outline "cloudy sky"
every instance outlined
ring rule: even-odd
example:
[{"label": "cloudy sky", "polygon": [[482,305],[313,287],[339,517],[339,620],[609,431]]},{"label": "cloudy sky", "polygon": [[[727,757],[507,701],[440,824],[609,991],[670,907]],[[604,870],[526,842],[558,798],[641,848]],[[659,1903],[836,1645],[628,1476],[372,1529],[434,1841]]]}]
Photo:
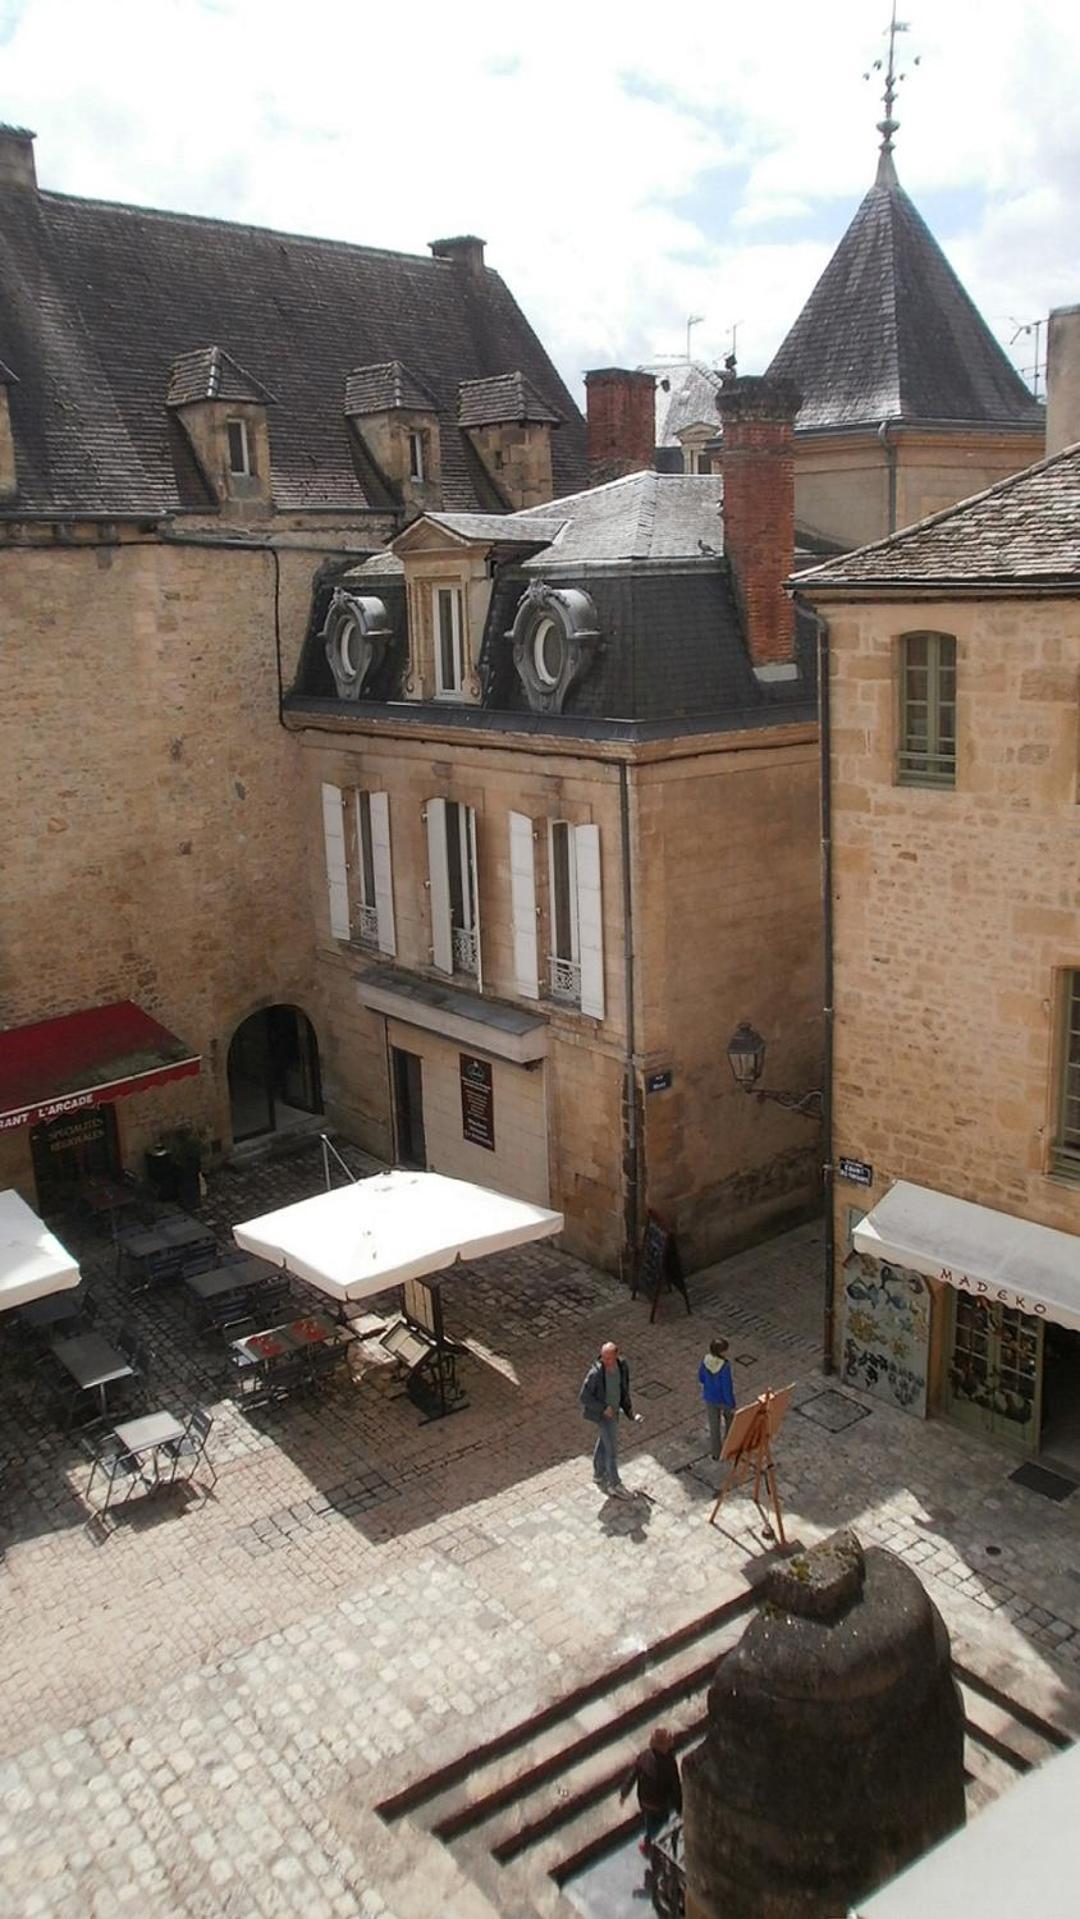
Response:
[{"label": "cloudy sky", "polygon": [[[36,129],[39,183],[54,190],[166,207],[417,252],[437,235],[476,231],[575,390],[583,368],[685,353],[687,316],[699,315],[694,356],[714,360],[729,350],[734,325],[742,370],[760,371],[793,320],[874,174],[880,76],[862,77],[883,49],[890,1],[682,0],[675,6],[624,0],[546,0],[539,8],[482,0],[401,0],[64,0],[0,0],[0,117]],[[1080,195],[1080,4],[1067,0],[924,0],[902,39],[897,170],[1002,343],[1053,305],[1080,301],[1077,212]],[[1032,367],[1033,339],[1024,335],[1011,350],[1021,368]]]}]

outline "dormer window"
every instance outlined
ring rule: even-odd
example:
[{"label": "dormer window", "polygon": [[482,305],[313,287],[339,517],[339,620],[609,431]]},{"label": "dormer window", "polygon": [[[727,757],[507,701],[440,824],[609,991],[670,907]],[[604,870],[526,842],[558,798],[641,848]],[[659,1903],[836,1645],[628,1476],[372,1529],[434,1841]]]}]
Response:
[{"label": "dormer window", "polygon": [[532,583],[522,598],[510,633],[514,662],[529,707],[536,712],[562,712],[568,691],[596,657],[600,640],[596,608],[590,596],[580,588],[554,588],[540,581]]},{"label": "dormer window", "polygon": [[436,694],[440,698],[461,698],[464,690],[463,622],[462,593],[457,587],[435,586],[433,590],[433,616]]},{"label": "dormer window", "polygon": [[247,426],[245,420],[233,418],[226,422],[228,445],[229,473],[234,477],[249,477],[252,472]]},{"label": "dormer window", "polygon": [[553,689],[558,686],[563,673],[566,656],[566,643],[562,627],[553,618],[545,617],[536,625],[532,638],[533,664],[537,679],[544,688]]},{"label": "dormer window", "polygon": [[373,668],[381,662],[392,639],[392,625],[385,602],[373,595],[358,595],[338,586],[334,592],[321,630],[326,656],[340,698],[358,699]]},{"label": "dormer window", "polygon": [[411,480],[421,482],[426,478],[424,434],[419,431],[413,430],[408,433],[409,467],[409,476]]}]

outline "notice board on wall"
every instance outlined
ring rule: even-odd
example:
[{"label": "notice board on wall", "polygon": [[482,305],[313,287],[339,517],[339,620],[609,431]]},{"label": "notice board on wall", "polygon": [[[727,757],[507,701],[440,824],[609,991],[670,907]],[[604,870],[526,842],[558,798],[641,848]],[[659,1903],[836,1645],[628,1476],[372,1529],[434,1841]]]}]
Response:
[{"label": "notice board on wall", "polygon": [[495,1151],[493,1084],[493,1073],[491,1063],[476,1056],[459,1054],[463,1135],[467,1142]]}]

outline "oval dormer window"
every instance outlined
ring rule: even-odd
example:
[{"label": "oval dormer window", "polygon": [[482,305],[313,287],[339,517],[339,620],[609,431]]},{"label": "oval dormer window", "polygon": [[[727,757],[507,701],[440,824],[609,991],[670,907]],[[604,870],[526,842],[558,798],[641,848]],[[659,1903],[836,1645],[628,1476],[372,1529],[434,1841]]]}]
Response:
[{"label": "oval dormer window", "polygon": [[354,594],[336,588],[322,628],[326,655],[339,697],[357,700],[392,637],[392,627],[385,603],[375,596]]},{"label": "oval dormer window", "polygon": [[559,683],[565,662],[566,650],[562,627],[549,617],[544,617],[537,624],[532,641],[533,663],[537,678],[547,688],[555,688]]},{"label": "oval dormer window", "polygon": [[530,586],[521,600],[511,633],[514,663],[529,706],[534,711],[561,712],[568,691],[596,657],[600,646],[596,608],[588,592],[576,587],[555,588],[541,581]]}]

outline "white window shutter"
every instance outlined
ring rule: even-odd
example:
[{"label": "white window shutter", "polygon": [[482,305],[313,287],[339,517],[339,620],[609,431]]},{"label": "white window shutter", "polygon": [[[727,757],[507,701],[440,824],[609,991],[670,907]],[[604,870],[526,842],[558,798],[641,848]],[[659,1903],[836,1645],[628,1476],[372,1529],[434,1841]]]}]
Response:
[{"label": "white window shutter", "polygon": [[322,794],[325,857],[329,904],[330,931],[333,938],[349,940],[351,931],[342,790],[336,786],[323,782]]},{"label": "white window shutter", "polygon": [[600,842],[599,828],[594,824],[574,827],[576,866],[581,990],[580,1005],[583,1012],[599,1019],[604,1018],[604,980]]},{"label": "white window shutter", "polygon": [[476,809],[469,806],[467,814],[468,848],[472,871],[473,895],[473,924],[476,946],[476,975],[477,991],[483,991],[482,957],[482,936],[479,897],[479,869],[477,853],[476,820]]},{"label": "white window shutter", "polygon": [[527,817],[511,810],[509,817],[511,899],[515,989],[521,996],[538,999],[539,995],[533,822]]},{"label": "white window shutter", "polygon": [[433,964],[448,975],[453,973],[453,952],[446,833],[446,803],[441,797],[426,801],[426,813],[429,871],[429,897],[432,935]]},{"label": "white window shutter", "polygon": [[396,943],[393,897],[389,813],[389,801],[387,792],[372,792],[369,797],[378,945],[380,951],[392,957],[396,952]]}]

